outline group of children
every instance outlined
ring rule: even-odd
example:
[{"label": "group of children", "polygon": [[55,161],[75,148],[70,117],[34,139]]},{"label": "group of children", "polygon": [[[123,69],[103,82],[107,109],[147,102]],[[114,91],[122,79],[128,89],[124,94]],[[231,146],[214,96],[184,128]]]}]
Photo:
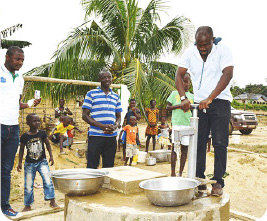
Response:
[{"label": "group of children", "polygon": [[[39,129],[41,125],[40,117],[35,113],[28,114],[26,118],[26,122],[29,127],[29,131],[23,134],[20,139],[19,160],[17,168],[17,172],[21,172],[22,168],[22,163],[24,152],[25,147],[27,151],[24,167],[24,206],[23,212],[31,210],[31,205],[33,204],[34,198],[33,190],[35,177],[38,171],[43,181],[44,198],[46,201],[50,200],[50,206],[53,208],[59,208],[55,201],[55,193],[53,184],[49,174],[50,171],[48,162],[46,158],[45,149],[45,145],[49,155],[49,162],[51,167],[54,163],[54,161],[50,143],[49,144],[49,140],[56,144],[60,144],[60,150],[59,154],[67,154],[63,150],[64,141],[68,141],[68,146],[70,150],[73,142],[73,130],[76,129],[80,132],[82,132],[79,128],[73,125],[73,119],[66,114],[72,115],[71,111],[67,108],[64,107],[64,100],[60,98],[60,107],[55,109],[55,117],[59,119],[58,125],[54,128],[53,128],[51,133],[48,137],[45,131]],[[64,135],[67,133],[67,136]]]},{"label": "group of children", "polygon": [[[172,161],[172,170],[171,175],[176,177],[175,168],[175,163],[177,159],[177,151],[175,148],[175,144],[173,135],[172,130],[179,130],[190,126],[190,118],[192,115],[191,111],[189,110],[185,112],[181,109],[181,99],[179,95],[178,91],[173,91],[167,100],[167,105],[166,110],[172,112],[172,118],[171,123],[173,128],[171,129],[166,120],[166,116],[161,116],[161,120],[160,125],[158,125],[159,119],[159,111],[156,107],[156,101],[151,99],[150,103],[150,107],[145,109],[147,119],[148,123],[145,134],[146,138],[146,144],[145,151],[148,152],[150,140],[152,137],[152,147],[155,151],[156,141],[156,136],[160,137],[159,138],[159,144],[161,145],[161,149],[165,148],[172,149],[172,156],[174,163]],[[119,136],[119,147],[122,142],[123,146],[123,158],[125,161],[126,166],[129,159],[130,159],[129,165],[131,165],[133,160],[134,155],[136,155],[137,145],[140,145],[137,123],[136,122],[136,116],[131,116],[130,118],[131,120],[126,123],[126,125],[121,132]],[[181,154],[180,163],[179,176],[182,176],[183,169],[186,161],[189,143],[189,136],[183,136],[181,143]],[[190,75],[186,73],[183,80],[185,92],[186,96],[192,104],[194,102],[194,98],[193,94],[189,92],[190,84],[191,86]],[[130,109],[134,108],[133,107],[130,102]],[[172,135],[170,140],[170,134]]]},{"label": "group of children", "polygon": [[[172,130],[180,130],[178,129],[188,128],[190,125],[190,118],[192,115],[191,111],[189,110],[185,112],[181,109],[181,99],[179,95],[178,91],[173,91],[167,100],[167,105],[166,110],[172,112],[172,118],[171,122],[172,126],[172,129],[170,127],[166,121],[166,116],[161,116],[161,120],[160,125],[158,125],[159,119],[159,111],[156,107],[156,101],[151,99],[150,103],[150,107],[145,109],[146,115],[148,122],[145,133],[146,139],[146,146],[145,151],[148,152],[150,140],[152,137],[152,147],[155,151],[156,141],[156,136],[160,137],[159,138],[159,144],[161,145],[161,149],[165,148],[172,149],[172,158],[171,175],[176,177],[175,168],[175,163],[177,159],[177,151],[173,135]],[[120,134],[119,138],[119,142],[126,143],[123,145],[126,150],[125,165],[127,165],[127,161],[130,159],[129,165],[133,164],[132,163],[133,157],[136,153],[137,144],[140,144],[137,125],[135,116],[132,116],[129,124],[124,127]],[[179,176],[182,176],[183,169],[186,161],[189,143],[189,136],[183,136],[181,143],[181,152],[180,163]],[[186,73],[183,80],[186,97],[192,103],[194,102],[194,98],[193,94],[189,92],[190,84],[191,86],[190,75]],[[170,134],[172,135],[170,140]]]},{"label": "group of children", "polygon": [[[64,108],[64,100],[61,100],[59,108],[55,110],[55,116],[60,118],[60,123],[54,128],[48,137],[45,132],[39,129],[40,125],[40,117],[34,113],[30,114],[26,117],[27,125],[30,127],[29,131],[23,134],[20,139],[19,162],[17,168],[19,172],[22,170],[22,162],[25,146],[27,150],[27,153],[24,168],[24,176],[25,180],[24,191],[24,207],[23,211],[29,211],[33,202],[33,186],[37,170],[40,174],[43,181],[44,196],[45,200],[49,200],[51,208],[59,208],[55,201],[55,196],[53,184],[51,179],[49,176],[49,166],[46,158],[44,145],[46,146],[49,156],[50,165],[54,164],[53,156],[50,144],[48,138],[54,143],[60,143],[60,154],[66,154],[63,150],[63,142],[68,139],[64,134],[68,131],[70,135],[74,129],[82,132],[80,129],[74,126],[72,118],[66,115],[71,113],[68,109]],[[174,147],[173,132],[172,135],[172,146],[169,137],[169,133],[172,131],[166,121],[166,117],[162,115],[160,124],[158,127],[159,115],[159,111],[156,107],[156,100],[150,100],[150,108],[145,109],[148,122],[146,130],[146,152],[148,152],[149,142],[152,137],[153,149],[155,151],[156,137],[160,131],[159,141],[161,148],[168,147],[168,149],[172,149],[172,155],[174,152]],[[140,119],[140,111],[133,104],[128,111],[126,127],[124,126],[119,136],[119,143],[123,143],[123,148],[125,159],[125,167],[129,163],[130,167],[132,164],[133,158],[137,153],[137,147],[140,143],[137,122],[137,118]],[[179,129],[189,127],[190,123],[191,111],[184,112],[181,108],[181,99],[177,91],[173,91],[167,100],[166,111],[172,111],[172,129]],[[189,136],[183,136],[181,143],[181,152],[179,176],[182,176],[182,172],[184,167],[187,155],[189,140]],[[193,94],[189,93],[190,81],[190,75],[186,73],[183,80],[186,96],[193,104]],[[176,176],[175,171],[175,166],[172,165],[172,176]],[[69,139],[69,148],[70,148],[73,140]],[[133,99],[130,101],[135,104],[135,100]],[[175,162],[177,157],[175,152]],[[70,139],[74,137],[69,135]]]}]

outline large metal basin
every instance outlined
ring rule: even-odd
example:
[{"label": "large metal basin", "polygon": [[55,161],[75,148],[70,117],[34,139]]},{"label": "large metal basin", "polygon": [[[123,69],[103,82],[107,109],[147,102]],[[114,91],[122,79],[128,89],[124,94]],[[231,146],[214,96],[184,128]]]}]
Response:
[{"label": "large metal basin", "polygon": [[196,187],[201,184],[198,180],[191,179],[187,178],[177,177],[165,177],[163,178],[159,178],[147,180],[140,182],[139,187],[144,189],[146,195],[150,202],[158,206],[167,206],[165,207],[182,205],[190,202],[194,195]]},{"label": "large metal basin", "polygon": [[50,175],[54,184],[55,189],[56,189],[65,194],[72,195],[86,195],[95,193],[98,189],[102,187],[104,181],[104,177],[108,174],[108,172],[100,169],[87,169],[83,168],[81,169],[67,169],[51,171]]},{"label": "large metal basin", "polygon": [[160,149],[160,150],[149,151],[149,154],[153,157],[157,159],[157,162],[166,162],[168,160],[167,157],[167,153],[171,153],[171,150]]}]

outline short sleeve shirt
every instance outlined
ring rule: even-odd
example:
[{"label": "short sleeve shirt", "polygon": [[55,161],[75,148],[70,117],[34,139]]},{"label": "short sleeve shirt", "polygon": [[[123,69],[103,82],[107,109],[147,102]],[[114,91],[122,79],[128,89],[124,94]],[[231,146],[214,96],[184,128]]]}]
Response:
[{"label": "short sleeve shirt", "polygon": [[[185,112],[181,109],[174,109],[176,110],[172,110],[172,125],[180,125],[189,126],[190,124],[190,118],[192,115],[191,110],[189,110],[186,112]],[[172,104],[172,106],[178,105],[181,104],[181,99],[179,95],[178,91],[173,91],[169,97],[168,97],[167,101]],[[194,103],[194,96],[192,93],[188,92],[186,92],[186,97],[189,99],[190,103]]]},{"label": "short sleeve shirt", "polygon": [[20,107],[19,104],[20,97],[23,91],[24,81],[23,77],[19,73],[15,72],[15,78],[13,75],[4,65],[0,65],[0,124],[9,125],[18,125],[19,111]]},{"label": "short sleeve shirt", "polygon": [[[99,87],[95,89],[90,91],[86,94],[82,108],[85,109],[89,109],[91,118],[92,118],[96,121],[102,124],[115,124],[116,120],[116,113],[122,112],[121,104],[120,100],[119,95],[114,92],[110,89],[109,93],[107,94]],[[103,130],[101,128],[91,125],[89,131],[89,136],[97,136],[112,137],[117,136],[117,131],[116,131],[112,134],[105,134]]]},{"label": "short sleeve shirt", "polygon": [[60,124],[56,126],[56,129],[54,133],[57,134],[59,133],[61,135],[66,134],[64,133],[68,131],[66,130],[70,130],[74,129],[74,126],[70,124],[69,125],[65,127],[62,122],[61,124],[60,122]]},{"label": "short sleeve shirt", "polygon": [[[221,44],[216,45],[214,43],[212,49],[208,56],[206,62],[203,61],[196,46],[189,47],[184,53],[181,58],[178,64],[179,66],[187,69],[191,76],[194,94],[194,99],[196,103],[198,103],[203,100],[207,98],[216,87],[223,73],[222,74],[223,69],[230,66],[234,66],[233,58],[231,53],[229,49],[225,46]],[[226,100],[232,101],[232,96],[230,90],[230,83],[216,98]]]},{"label": "short sleeve shirt", "polygon": [[138,128],[137,126],[133,127],[130,125],[126,125],[123,129],[126,133],[126,144],[136,144],[136,137],[138,132]]},{"label": "short sleeve shirt", "polygon": [[21,143],[25,144],[26,150],[27,148],[26,162],[31,163],[39,162],[40,161],[45,158],[46,158],[44,146],[44,141],[47,137],[45,131],[40,130],[37,134],[33,135],[28,135],[30,134],[25,133],[21,136],[20,141]]}]

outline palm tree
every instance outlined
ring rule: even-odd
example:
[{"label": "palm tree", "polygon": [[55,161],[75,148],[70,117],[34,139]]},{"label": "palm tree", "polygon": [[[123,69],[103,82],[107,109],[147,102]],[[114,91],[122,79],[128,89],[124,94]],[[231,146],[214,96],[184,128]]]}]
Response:
[{"label": "palm tree", "polygon": [[[173,19],[164,26],[160,28],[160,17],[159,12],[163,12],[167,8],[164,4],[164,0],[151,0],[146,9],[139,8],[137,0],[82,0],[82,4],[86,12],[86,18],[96,15],[96,20],[88,21],[73,30],[65,40],[61,42],[58,49],[54,54],[55,61],[52,66],[48,76],[56,78],[67,78],[83,80],[92,80],[97,81],[97,73],[104,67],[108,68],[112,73],[116,83],[122,83],[127,85],[132,95],[143,110],[151,98],[155,98],[161,104],[175,87],[174,76],[178,65],[161,62],[158,59],[165,53],[171,53],[178,54],[192,42],[194,28],[189,19],[182,16],[178,16]],[[67,96],[66,90],[72,91],[63,85],[59,85],[56,89]],[[82,86],[74,88],[76,94],[80,94]]]},{"label": "palm tree", "polygon": [[10,36],[16,31],[21,28],[22,28],[22,24],[17,24],[13,26],[5,29],[0,32],[0,48],[4,48],[8,49],[11,46],[17,46],[21,48],[31,45],[31,43],[27,41],[14,40],[10,40],[4,39]]}]

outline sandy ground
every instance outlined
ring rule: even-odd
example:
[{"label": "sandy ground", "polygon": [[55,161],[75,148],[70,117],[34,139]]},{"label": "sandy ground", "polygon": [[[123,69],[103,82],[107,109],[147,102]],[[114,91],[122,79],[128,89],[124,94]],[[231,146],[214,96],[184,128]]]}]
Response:
[{"label": "sandy ground", "polygon": [[[224,192],[230,193],[231,209],[235,210],[257,217],[262,217],[267,208],[267,158],[263,157],[258,154],[252,154],[230,151],[228,153],[228,158],[227,173],[229,174],[225,179],[225,185]],[[52,145],[55,164],[49,168],[52,170],[68,168],[86,168],[86,158],[79,158],[76,154],[76,149],[83,148],[86,144],[75,144],[72,151],[66,150],[69,155],[58,156],[59,148]],[[14,167],[12,174],[12,183],[11,204],[14,209],[21,211],[24,208],[23,201],[24,181],[23,172],[19,173],[16,170],[18,160],[16,156]],[[235,147],[242,148],[242,144],[257,145],[255,144],[266,145],[267,150],[267,128],[265,125],[261,125],[250,135],[241,135],[237,130],[232,134],[236,135],[240,135],[240,145],[232,145],[232,139],[230,135],[230,142],[229,147]],[[49,202],[44,201],[43,189],[34,189],[34,195],[35,201],[32,207],[34,209],[45,207],[49,208]],[[136,167],[154,171],[167,173],[170,174],[170,166],[167,162],[158,164],[155,166],[147,166],[143,164],[137,164]],[[207,166],[206,175],[213,173],[214,156],[213,152],[207,153]],[[32,218],[31,220],[63,220],[63,212],[52,215]],[[146,124],[139,124],[140,136],[142,145],[146,144],[144,134]],[[56,192],[56,202],[59,204],[64,204],[64,195],[57,191]],[[122,155],[121,151],[116,154],[116,159],[115,166],[119,166],[124,163],[121,161]],[[38,183],[42,183],[41,177],[37,173],[36,180]],[[83,140],[82,136],[80,135],[75,140]],[[144,146],[140,149],[144,151]],[[186,172],[184,172],[184,176],[186,176]],[[157,150],[159,147],[157,144]]]}]

